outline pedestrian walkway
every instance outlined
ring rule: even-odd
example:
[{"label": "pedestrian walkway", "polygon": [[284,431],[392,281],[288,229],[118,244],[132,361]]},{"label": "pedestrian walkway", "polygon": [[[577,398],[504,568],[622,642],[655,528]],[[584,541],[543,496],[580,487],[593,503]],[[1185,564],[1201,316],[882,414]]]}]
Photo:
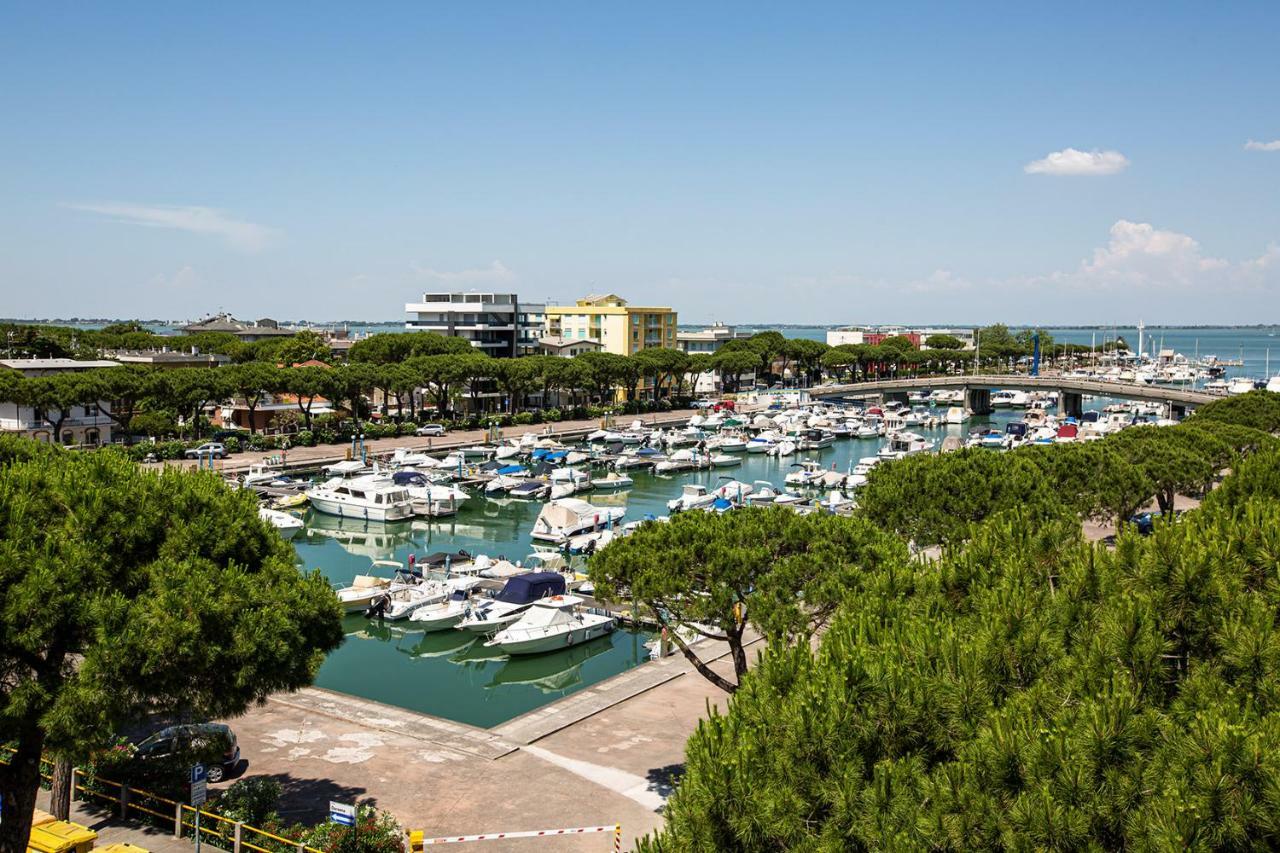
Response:
[{"label": "pedestrian walkway", "polygon": [[[94,804],[73,800],[70,819],[99,833],[94,846],[101,848],[114,843],[129,843],[154,853],[193,853],[194,847],[192,838],[174,839],[171,829],[165,830],[143,826],[131,821],[126,822],[118,818],[113,811]],[[37,807],[49,811],[49,792],[41,790],[37,797]]]}]

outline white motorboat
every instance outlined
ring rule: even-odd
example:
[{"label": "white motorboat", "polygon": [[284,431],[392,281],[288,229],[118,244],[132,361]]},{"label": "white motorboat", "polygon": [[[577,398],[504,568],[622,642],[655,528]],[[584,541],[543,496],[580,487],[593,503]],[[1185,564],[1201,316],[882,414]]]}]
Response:
[{"label": "white motorboat", "polygon": [[961,425],[967,421],[971,416],[971,412],[966,408],[959,406],[952,406],[947,409],[944,418],[944,422],[949,425]]},{"label": "white motorboat", "polygon": [[449,485],[432,483],[425,475],[417,471],[399,471],[392,475],[393,482],[405,488],[408,492],[414,514],[427,517],[445,517],[455,515],[462,503],[470,497],[466,492]]},{"label": "white motorboat", "polygon": [[551,471],[548,479],[552,486],[552,497],[568,497],[573,494],[591,490],[592,486],[592,480],[589,473],[579,469],[567,467],[563,467]]},{"label": "white motorboat", "polygon": [[304,527],[303,520],[289,513],[266,507],[259,507],[258,512],[260,519],[272,525],[282,538],[289,540],[293,539]]},{"label": "white motorboat", "polygon": [[614,460],[613,467],[617,470],[621,471],[641,468],[651,468],[666,458],[662,452],[653,448],[639,448],[637,449],[627,449]]},{"label": "white motorboat", "polygon": [[864,422],[856,431],[856,438],[865,439],[877,438],[882,435],[883,429],[881,423],[877,420],[871,419]]},{"label": "white motorboat", "polygon": [[907,431],[899,431],[889,435],[886,444],[880,449],[880,455],[890,458],[896,458],[917,453],[926,452],[932,448],[933,442],[916,433]]},{"label": "white motorboat", "polygon": [[755,481],[753,485],[753,489],[746,499],[746,503],[751,506],[766,506],[772,504],[779,494],[778,490],[772,484],[767,481]]},{"label": "white motorboat", "polygon": [[1019,390],[1000,390],[990,394],[990,405],[994,408],[1026,408],[1029,404],[1030,398],[1027,392]]},{"label": "white motorboat", "polygon": [[1248,393],[1255,389],[1255,383],[1253,379],[1245,377],[1235,377],[1230,379],[1226,390],[1229,395],[1236,395]]},{"label": "white motorboat", "polygon": [[584,603],[583,599],[569,594],[539,600],[517,621],[496,634],[486,645],[511,655],[530,654],[558,650],[583,643],[612,632],[616,623],[612,616],[577,609]]},{"label": "white motorboat", "polygon": [[746,452],[751,453],[768,453],[776,446],[777,441],[770,437],[762,436],[758,436],[748,441],[745,448]]},{"label": "white motorboat", "polygon": [[782,439],[770,453],[779,457],[784,457],[789,456],[795,453],[797,449],[797,443],[790,439]]},{"label": "white motorboat", "polygon": [[543,479],[529,479],[510,488],[507,493],[510,498],[526,500],[541,500],[549,498],[552,486]]},{"label": "white motorboat", "polygon": [[508,578],[502,590],[493,599],[474,599],[471,603],[471,610],[453,626],[459,630],[480,634],[490,634],[515,621],[539,599],[561,595],[565,592],[565,578],[561,573],[553,571],[528,573]]},{"label": "white motorboat", "polygon": [[545,505],[535,521],[531,535],[534,539],[556,543],[563,543],[576,535],[616,526],[625,516],[625,507],[613,507],[595,506],[582,500],[573,498],[553,499]]},{"label": "white motorboat", "polygon": [[267,485],[280,480],[284,475],[283,465],[261,462],[251,464],[248,470],[243,476],[241,480],[242,485],[248,487],[259,485]]},{"label": "white motorboat", "polygon": [[394,483],[391,477],[384,474],[373,474],[346,479],[335,478],[306,490],[304,494],[317,511],[336,516],[382,522],[404,520],[414,515],[412,501],[406,488]]},{"label": "white motorboat", "polygon": [[345,613],[362,612],[380,595],[395,585],[411,585],[417,583],[417,579],[406,574],[403,564],[389,560],[373,560],[370,567],[371,571],[379,569],[390,572],[390,576],[382,576],[371,574],[356,575],[351,585],[336,589],[335,593]]},{"label": "white motorboat", "polygon": [[665,459],[656,463],[654,469],[656,473],[673,473],[688,470],[695,470],[699,468],[706,467],[702,457],[696,449],[686,448],[675,452]]},{"label": "white motorboat", "polygon": [[669,511],[676,512],[709,506],[715,501],[716,495],[708,491],[705,485],[693,483],[683,485],[680,497],[668,501],[667,506]]},{"label": "white motorboat", "polygon": [[796,470],[788,473],[784,479],[785,485],[805,487],[814,485],[820,482],[826,473],[826,470],[821,463],[813,460],[806,460],[795,464]]},{"label": "white motorboat", "polygon": [[723,434],[712,441],[708,442],[708,449],[713,449],[723,453],[736,453],[745,452],[747,447],[747,440],[739,435]]},{"label": "white motorboat", "polygon": [[737,466],[743,463],[740,457],[731,455],[727,453],[718,453],[710,456],[710,464],[716,468]]},{"label": "white motorboat", "polygon": [[600,478],[597,478],[591,481],[594,486],[597,490],[617,490],[629,488],[633,486],[634,482],[632,478],[625,474],[613,471]]},{"label": "white motorboat", "polygon": [[753,485],[734,480],[728,480],[712,492],[714,497],[728,501],[735,506],[740,506],[746,503],[754,489]]},{"label": "white motorboat", "polygon": [[438,603],[422,607],[413,612],[409,618],[413,624],[427,632],[442,631],[457,626],[469,612],[471,607],[470,596],[466,591],[458,590],[453,593],[445,600]]}]

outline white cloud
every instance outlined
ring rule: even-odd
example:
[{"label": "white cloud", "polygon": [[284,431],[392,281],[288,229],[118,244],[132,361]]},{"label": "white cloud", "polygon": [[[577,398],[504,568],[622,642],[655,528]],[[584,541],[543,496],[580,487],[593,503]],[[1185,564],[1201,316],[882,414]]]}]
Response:
[{"label": "white cloud", "polygon": [[1045,158],[1028,163],[1024,168],[1025,173],[1064,176],[1090,176],[1115,174],[1127,168],[1129,161],[1124,155],[1117,151],[1082,151],[1072,148],[1067,148],[1060,151],[1050,153]]},{"label": "white cloud", "polygon": [[1260,151],[1280,151],[1280,139],[1267,142],[1259,142],[1251,139],[1244,146],[1245,150]]},{"label": "white cloud", "polygon": [[256,252],[266,248],[277,232],[266,226],[237,220],[216,209],[200,206],[149,205],[114,202],[99,203],[70,203],[64,206],[73,209],[102,215],[117,223],[176,230],[222,238],[233,248],[243,251]]},{"label": "white cloud", "polygon": [[171,275],[161,273],[154,276],[151,280],[152,287],[170,289],[191,289],[199,283],[199,276],[191,265],[185,265]]},{"label": "white cloud", "polygon": [[948,269],[938,269],[924,279],[911,282],[906,285],[904,289],[917,293],[949,293],[971,289],[972,283],[968,279],[958,276]]},{"label": "white cloud", "polygon": [[495,260],[486,267],[449,271],[445,271],[414,265],[413,270],[417,276],[451,285],[459,285],[481,283],[502,283],[514,281],[516,277],[515,273],[499,260]]},{"label": "white cloud", "polygon": [[1280,265],[1280,246],[1273,244],[1259,257],[1242,261],[1234,261],[1206,255],[1194,237],[1177,232],[1159,229],[1150,224],[1119,220],[1110,228],[1108,244],[1098,248],[1075,269],[1008,281],[1008,285],[1024,285],[1121,293],[1155,290],[1170,294],[1176,291],[1207,299],[1216,291],[1235,291],[1277,287],[1274,272]]}]

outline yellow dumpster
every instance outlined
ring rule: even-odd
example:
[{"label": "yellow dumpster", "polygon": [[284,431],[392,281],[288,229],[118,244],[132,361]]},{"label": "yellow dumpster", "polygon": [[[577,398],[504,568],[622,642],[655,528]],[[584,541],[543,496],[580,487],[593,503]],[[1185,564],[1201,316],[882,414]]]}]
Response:
[{"label": "yellow dumpster", "polygon": [[32,828],[28,845],[29,853],[87,853],[92,850],[97,836],[96,832],[78,824],[54,820]]},{"label": "yellow dumpster", "polygon": [[125,842],[118,842],[103,847],[95,848],[95,853],[149,853],[148,849]]},{"label": "yellow dumpster", "polygon": [[53,815],[48,812],[38,808],[35,808],[33,814],[32,826],[39,826],[53,821],[54,819]]}]

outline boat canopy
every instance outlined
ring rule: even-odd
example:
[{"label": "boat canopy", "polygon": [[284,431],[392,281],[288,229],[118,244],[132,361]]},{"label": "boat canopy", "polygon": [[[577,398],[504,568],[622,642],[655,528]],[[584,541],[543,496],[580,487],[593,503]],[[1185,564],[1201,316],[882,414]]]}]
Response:
[{"label": "boat canopy", "polygon": [[471,561],[471,556],[466,550],[460,550],[456,552],[435,552],[418,561],[418,565],[430,567],[442,567],[448,564],[451,564]]},{"label": "boat canopy", "polygon": [[548,596],[561,595],[565,593],[565,579],[559,572],[534,572],[509,578],[495,599],[500,602],[516,604],[527,604]]},{"label": "boat canopy", "polygon": [[417,486],[428,485],[429,481],[423,473],[416,471],[406,470],[392,473],[392,480],[396,485],[407,486]]},{"label": "boat canopy", "polygon": [[518,465],[507,465],[497,469],[496,473],[500,475],[511,475],[525,472],[524,466]]}]

